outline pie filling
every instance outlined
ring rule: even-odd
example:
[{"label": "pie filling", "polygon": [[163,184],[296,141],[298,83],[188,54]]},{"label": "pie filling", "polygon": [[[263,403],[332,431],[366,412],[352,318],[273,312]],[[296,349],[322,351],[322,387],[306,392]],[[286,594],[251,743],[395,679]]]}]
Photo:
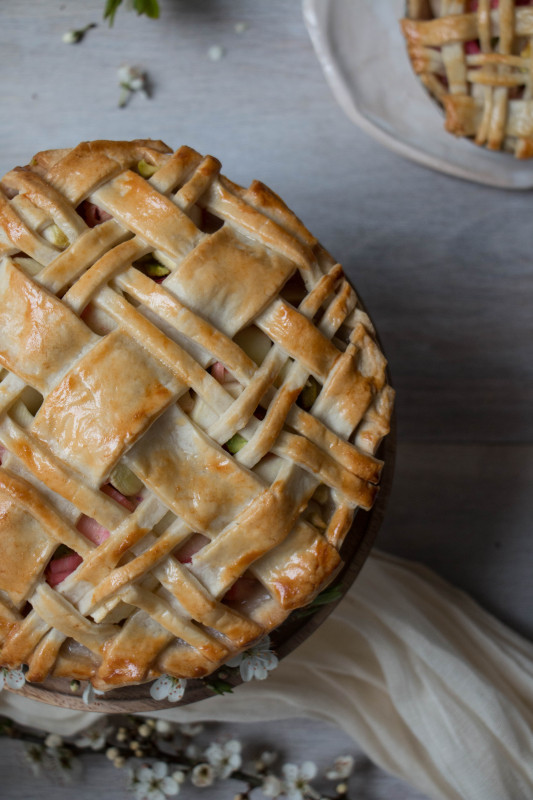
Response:
[{"label": "pie filling", "polygon": [[[83,558],[62,544],[55,552],[46,569],[46,579],[49,585],[54,587],[75,571],[78,566],[83,562]],[[111,532],[98,523],[92,518],[82,514],[75,528],[95,545],[100,545],[109,538]],[[121,493],[111,483],[101,486],[101,491],[110,497],[130,512],[134,511],[142,497],[138,496],[129,497]]]},{"label": "pie filling", "polygon": [[85,199],[76,210],[78,213],[90,228],[93,228],[108,220],[112,219],[112,216],[106,212],[106,211],[95,204]]}]

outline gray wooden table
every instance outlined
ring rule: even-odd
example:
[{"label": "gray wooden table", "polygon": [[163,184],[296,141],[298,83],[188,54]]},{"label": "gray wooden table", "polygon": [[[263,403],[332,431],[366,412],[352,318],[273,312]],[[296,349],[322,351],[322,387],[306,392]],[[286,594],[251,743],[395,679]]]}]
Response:
[{"label": "gray wooden table", "polygon": [[[0,4],[1,175],[14,165],[27,163],[36,150],[73,145],[82,139],[155,137],[175,146],[185,143],[221,158],[227,175],[242,184],[258,177],[280,194],[342,264],[362,295],[381,333],[398,393],[399,448],[396,481],[379,544],[388,551],[423,562],[465,590],[518,631],[533,637],[533,540],[529,532],[533,506],[533,406],[531,197],[468,184],[417,167],[386,151],[353,126],[338,108],[321,73],[295,0],[162,0],[162,19],[155,23],[120,10],[113,30],[100,22],[104,0],[22,0]],[[280,741],[288,761],[315,758],[321,764],[340,752],[357,752],[357,746],[335,729],[301,719],[292,723],[240,726],[238,735],[248,741]],[[6,800],[36,797],[37,782],[14,765],[15,743],[0,752],[0,796]],[[149,74],[153,94],[151,100],[135,95],[125,109],[118,109],[117,68],[124,63],[141,65]],[[391,777],[368,768],[359,791],[361,799],[422,800],[418,794]],[[99,789],[111,800],[125,796],[121,776],[104,762],[90,769],[76,796],[83,800]],[[99,23],[78,46],[63,45],[60,35],[95,20]],[[42,799],[72,797],[72,791],[38,786]],[[224,56],[216,62],[207,56],[211,47],[223,47]],[[243,21],[248,29],[238,34],[234,26]]]}]

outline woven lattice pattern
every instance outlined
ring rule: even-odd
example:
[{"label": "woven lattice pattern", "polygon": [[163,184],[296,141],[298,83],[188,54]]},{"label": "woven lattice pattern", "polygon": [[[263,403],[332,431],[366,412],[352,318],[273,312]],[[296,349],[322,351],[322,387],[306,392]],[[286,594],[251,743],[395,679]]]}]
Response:
[{"label": "woven lattice pattern", "polygon": [[[373,455],[388,429],[393,393],[386,381],[386,362],[374,339],[373,328],[341,270],[279,198],[258,181],[245,190],[220,175],[220,162],[184,147],[173,153],[159,141],[84,143],[71,150],[46,151],[4,177],[0,187],[0,512],[0,665],[29,664],[28,680],[39,681],[51,675],[88,678],[102,688],[141,682],[164,672],[180,677],[204,676],[281,622],[292,609],[308,603],[339,569],[339,548],[358,507],[369,508],[375,499],[381,464]],[[48,578],[56,556],[67,547],[77,562],[59,581]],[[109,485],[119,469],[137,481],[136,498],[125,498]],[[87,204],[97,211],[99,224],[87,223]],[[159,265],[157,281],[144,268],[149,262]]]},{"label": "woven lattice pattern", "polygon": [[427,88],[443,107],[446,115],[445,126],[449,132],[458,136],[471,138],[477,144],[492,150],[503,150],[515,153],[518,158],[533,157],[533,101],[532,97],[533,61],[533,8],[530,0],[409,0],[407,4],[407,18],[401,22],[413,68]]}]

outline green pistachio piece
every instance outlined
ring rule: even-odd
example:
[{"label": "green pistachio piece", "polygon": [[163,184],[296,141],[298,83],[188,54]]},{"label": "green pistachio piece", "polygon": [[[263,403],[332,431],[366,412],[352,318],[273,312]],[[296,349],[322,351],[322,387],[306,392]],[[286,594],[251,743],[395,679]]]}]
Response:
[{"label": "green pistachio piece", "polygon": [[56,224],[52,224],[43,231],[43,235],[45,239],[57,247],[63,249],[67,247],[69,243],[67,236],[63,232]]},{"label": "green pistachio piece", "polygon": [[143,487],[143,483],[139,480],[135,474],[130,471],[127,467],[119,463],[114,468],[110,476],[109,481],[114,488],[127,497],[136,495],[140,493]]},{"label": "green pistachio piece", "polygon": [[138,163],[137,167],[140,175],[147,179],[151,177],[158,170],[158,166],[150,164],[143,159],[141,159]]},{"label": "green pistachio piece", "polygon": [[170,270],[166,267],[159,263],[154,261],[144,265],[142,270],[150,277],[164,277],[170,274]]},{"label": "green pistachio piece", "polygon": [[247,440],[238,433],[236,433],[226,442],[226,446],[228,450],[231,454],[235,454],[242,449],[247,442]]}]

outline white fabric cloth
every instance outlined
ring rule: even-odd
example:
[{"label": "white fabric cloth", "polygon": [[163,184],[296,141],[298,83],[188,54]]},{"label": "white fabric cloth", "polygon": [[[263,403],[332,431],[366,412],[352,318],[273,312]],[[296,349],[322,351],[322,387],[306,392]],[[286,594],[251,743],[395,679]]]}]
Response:
[{"label": "white fabric cloth", "polygon": [[[157,716],[173,720],[257,721],[310,715],[336,724],[352,736],[374,761],[436,800],[531,800],[533,796],[533,646],[491,617],[466,596],[423,567],[374,552],[350,591],[326,623],[262,682],[255,681],[238,688],[233,695],[218,696],[190,706],[160,712]],[[22,722],[69,736],[101,717],[97,714],[69,711],[45,705],[5,692],[0,695],[0,712]]]}]

